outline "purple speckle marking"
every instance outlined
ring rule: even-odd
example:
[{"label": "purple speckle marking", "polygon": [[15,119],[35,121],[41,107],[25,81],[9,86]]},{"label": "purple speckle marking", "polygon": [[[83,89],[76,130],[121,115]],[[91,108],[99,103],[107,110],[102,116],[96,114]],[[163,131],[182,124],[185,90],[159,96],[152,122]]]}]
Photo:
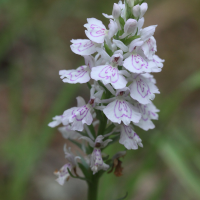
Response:
[{"label": "purple speckle marking", "polygon": [[86,105],[81,107],[80,107],[73,110],[72,113],[72,118],[76,118],[77,121],[81,121],[85,118],[89,111],[89,109]]},{"label": "purple speckle marking", "polygon": [[80,52],[84,51],[92,47],[93,45],[94,47],[94,43],[92,41],[88,41],[85,43],[80,43],[82,42],[73,44],[75,45],[79,45],[78,46],[77,50]]},{"label": "purple speckle marking", "polygon": [[70,74],[65,74],[69,76],[70,76],[69,79],[71,81],[77,81],[78,79],[83,77],[87,72],[84,68],[85,67],[81,66],[76,70],[75,71],[68,73]]},{"label": "purple speckle marking", "polygon": [[106,35],[105,34],[105,29],[97,25],[93,24],[89,27],[93,30],[90,32],[90,35],[93,37],[98,37]]},{"label": "purple speckle marking", "polygon": [[153,42],[150,37],[148,41],[147,42],[147,43],[149,47],[150,51],[155,52],[153,45]]},{"label": "purple speckle marking", "polygon": [[123,124],[125,132],[129,139],[133,139],[132,132],[132,131],[131,127],[124,125]]},{"label": "purple speckle marking", "polygon": [[132,66],[137,70],[141,70],[144,66],[147,70],[148,67],[148,65],[147,61],[146,61],[138,54],[136,55],[132,55]]},{"label": "purple speckle marking", "polygon": [[140,95],[144,98],[147,96],[149,95],[147,94],[151,94],[150,89],[147,83],[140,78],[138,78],[137,80],[136,78],[137,86],[137,90]]},{"label": "purple speckle marking", "polygon": [[144,119],[142,120],[147,121],[149,118],[148,114],[149,116],[149,112],[147,110],[147,106],[146,105],[138,104],[137,106],[139,110],[142,115],[142,118],[140,119]]},{"label": "purple speckle marking", "polygon": [[119,119],[120,118],[126,117],[130,119],[131,119],[132,115],[132,111],[127,102],[123,100],[117,100],[115,105],[114,110],[115,117]]},{"label": "purple speckle marking", "polygon": [[119,79],[118,69],[109,65],[107,66],[105,66],[98,75],[102,80],[102,78],[105,79],[110,79],[111,84],[112,83],[116,83]]}]

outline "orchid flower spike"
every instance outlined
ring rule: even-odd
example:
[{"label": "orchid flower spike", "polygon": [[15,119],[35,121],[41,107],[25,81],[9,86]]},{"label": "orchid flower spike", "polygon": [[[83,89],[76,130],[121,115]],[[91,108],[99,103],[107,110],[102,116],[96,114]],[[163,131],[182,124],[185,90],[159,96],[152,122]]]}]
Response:
[{"label": "orchid flower spike", "polygon": [[[99,20],[95,18],[88,18],[87,22],[84,26],[87,39],[72,39],[70,47],[73,53],[80,55],[84,58],[85,62],[84,64],[75,69],[64,69],[59,71],[60,77],[64,83],[77,84],[83,84],[87,83],[90,95],[86,101],[80,96],[77,97],[77,106],[67,109],[60,115],[56,115],[48,125],[50,127],[60,126],[58,129],[64,138],[69,140],[78,146],[84,152],[86,159],[81,159],[82,165],[79,164],[85,176],[80,179],[88,180],[92,177],[88,177],[84,170],[91,169],[93,174],[101,170],[107,171],[110,168],[116,176],[121,176],[123,168],[120,158],[126,155],[126,151],[119,152],[110,159],[103,156],[102,149],[106,147],[110,142],[119,138],[119,143],[123,145],[127,150],[135,150],[143,147],[142,140],[139,136],[139,131],[134,132],[136,126],[146,131],[155,128],[153,120],[158,120],[158,110],[152,102],[156,95],[160,93],[152,73],[157,73],[162,70],[164,61],[156,55],[157,49],[156,38],[155,40],[154,35],[157,25],[148,26],[143,28],[145,14],[148,8],[148,4],[140,0],[125,0],[123,4],[121,0],[117,3],[114,3],[112,10],[112,15],[103,14],[108,20],[108,28]],[[61,185],[71,177],[69,171],[76,174],[77,162],[78,157],[73,155],[70,148],[64,147],[65,156],[68,161],[60,170],[54,173],[59,177],[55,180]],[[80,139],[85,140],[80,143]]]}]

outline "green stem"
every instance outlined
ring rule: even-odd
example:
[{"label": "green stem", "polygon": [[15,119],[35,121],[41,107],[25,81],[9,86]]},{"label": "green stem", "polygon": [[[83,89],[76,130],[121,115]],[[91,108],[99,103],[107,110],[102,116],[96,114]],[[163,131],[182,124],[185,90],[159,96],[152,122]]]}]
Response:
[{"label": "green stem", "polygon": [[90,182],[88,182],[88,200],[97,200],[98,193],[98,189],[99,177],[98,173],[92,176],[92,181]]}]

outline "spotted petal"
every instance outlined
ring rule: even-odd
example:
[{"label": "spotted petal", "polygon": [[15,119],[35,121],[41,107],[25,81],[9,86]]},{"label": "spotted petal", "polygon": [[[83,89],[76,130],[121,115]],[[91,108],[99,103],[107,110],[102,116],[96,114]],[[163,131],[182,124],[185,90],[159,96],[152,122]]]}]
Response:
[{"label": "spotted petal", "polygon": [[142,56],[139,54],[131,54],[129,57],[124,60],[123,66],[128,70],[131,72],[136,73],[138,73],[151,72],[151,68],[154,66],[152,62],[150,62]]},{"label": "spotted petal", "polygon": [[109,167],[110,166],[103,162],[103,161],[101,153],[101,150],[97,148],[94,148],[93,152],[91,156],[91,166],[90,164],[91,169],[93,172],[93,174],[97,173],[100,169],[101,171],[101,169],[106,171]]},{"label": "spotted petal", "polygon": [[155,56],[154,54],[153,59],[154,60],[150,61],[150,65],[152,65],[153,66],[151,70],[153,72],[160,72],[162,69],[164,60],[160,59],[156,54]]},{"label": "spotted petal", "polygon": [[122,121],[125,125],[129,125],[131,121],[137,123],[138,123],[141,117],[141,114],[137,112],[134,106],[133,106],[128,102],[120,98],[117,98],[117,99],[106,106],[103,111],[105,115],[106,115],[108,119],[114,123],[118,123],[119,125]]},{"label": "spotted petal", "polygon": [[66,164],[58,171],[56,171],[53,173],[59,177],[55,180],[61,185],[64,185],[65,181],[69,179],[70,175],[68,171],[68,169],[71,170],[72,166],[69,162],[68,164]]},{"label": "spotted petal", "polygon": [[80,107],[74,107],[65,111],[63,115],[64,115],[63,120],[62,118],[62,123],[65,125],[71,124],[71,130],[83,131],[83,126],[84,124],[91,125],[91,124],[93,120],[92,113],[91,115],[90,109],[91,109],[88,104],[87,105]]},{"label": "spotted petal", "polygon": [[86,39],[78,39],[76,40],[72,39],[71,42],[74,43],[70,46],[72,51],[76,54],[81,55],[90,55],[96,52],[96,46],[94,42],[90,40]]},{"label": "spotted petal", "polygon": [[67,139],[77,139],[81,137],[82,135],[75,131],[71,130],[71,126],[69,125],[61,127],[58,128],[58,129],[61,133],[64,138]]},{"label": "spotted petal", "polygon": [[141,103],[136,103],[136,105],[138,109],[139,113],[140,112],[142,116],[139,122],[140,123],[135,123],[135,125],[139,126],[141,129],[142,127],[142,129],[147,131],[147,130],[155,128],[155,126],[151,120],[151,119],[155,119],[156,121],[158,118],[158,114],[156,113],[160,111],[151,103],[146,105],[139,104]]},{"label": "spotted petal", "polygon": [[154,83],[153,75],[147,74],[135,75],[132,84],[129,86],[130,90],[130,96],[134,99],[138,101],[139,103],[143,104],[147,104],[151,102],[155,97],[155,93],[160,93],[158,89]]},{"label": "spotted petal", "polygon": [[94,42],[99,43],[103,43],[107,32],[106,28],[101,21],[94,18],[89,18],[87,19],[88,23],[84,25],[87,29],[85,32],[88,38]]},{"label": "spotted petal", "polygon": [[138,149],[138,146],[143,147],[142,142],[142,141],[139,137],[132,129],[130,126],[127,126],[123,124],[121,126],[120,138],[119,143],[123,144],[127,149]]},{"label": "spotted petal", "polygon": [[157,50],[156,41],[154,37],[153,36],[149,38],[142,46],[143,47],[141,47],[146,57],[150,60],[154,59],[153,58],[153,56]]},{"label": "spotted petal", "polygon": [[61,78],[62,80],[63,78],[63,82],[75,84],[76,83],[85,83],[89,81],[90,79],[90,69],[89,71],[88,66],[84,65],[85,66],[81,66],[74,70],[61,70],[60,69],[59,74]]},{"label": "spotted petal", "polygon": [[127,81],[124,76],[120,74],[117,67],[113,67],[112,65],[102,65],[100,66],[99,66],[92,68],[91,74],[91,78],[97,81],[97,80],[101,80],[103,83],[105,85],[109,83],[116,89],[120,89],[125,87],[127,83]]}]

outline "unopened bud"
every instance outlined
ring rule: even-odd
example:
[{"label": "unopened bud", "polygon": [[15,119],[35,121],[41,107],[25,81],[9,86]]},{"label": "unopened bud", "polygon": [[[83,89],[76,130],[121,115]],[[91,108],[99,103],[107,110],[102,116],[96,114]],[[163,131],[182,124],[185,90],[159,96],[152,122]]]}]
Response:
[{"label": "unopened bud", "polygon": [[134,33],[136,31],[137,27],[137,21],[134,19],[128,19],[125,24],[124,28],[124,32],[128,34]]},{"label": "unopened bud", "polygon": [[120,17],[121,13],[121,9],[119,5],[115,3],[114,3],[113,7],[112,16],[116,19]]},{"label": "unopened bud", "polygon": [[139,17],[140,15],[140,5],[137,5],[133,7],[132,12],[133,10],[133,14],[135,17]]},{"label": "unopened bud", "polygon": [[126,0],[128,5],[130,6],[128,7],[133,7],[134,5],[134,0]]},{"label": "unopened bud", "polygon": [[142,18],[146,12],[148,8],[148,4],[146,3],[142,3],[140,6],[140,18]]}]

